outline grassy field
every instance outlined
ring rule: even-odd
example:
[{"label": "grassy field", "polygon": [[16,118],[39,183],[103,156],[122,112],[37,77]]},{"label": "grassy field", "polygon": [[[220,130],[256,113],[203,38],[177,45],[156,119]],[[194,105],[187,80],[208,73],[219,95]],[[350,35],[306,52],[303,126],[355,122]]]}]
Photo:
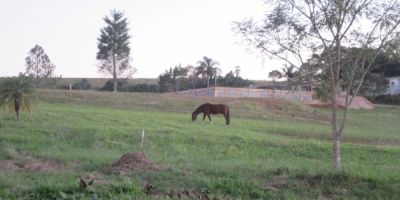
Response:
[{"label": "grassy field", "polygon": [[[156,94],[145,94],[48,91],[40,91],[40,99],[32,116],[23,112],[20,121],[16,121],[14,113],[0,112],[0,199],[168,199],[167,193],[190,190],[192,194],[203,192],[211,198],[226,199],[400,199],[400,108],[377,108],[373,111],[351,110],[342,145],[343,174],[333,174],[331,164],[331,152],[329,118],[329,111],[300,105],[255,99],[227,99],[187,98]],[[162,166],[162,170],[143,170],[122,175],[106,173],[104,169],[123,155],[134,151],[144,152],[148,159]],[[213,124],[200,120],[192,122],[189,115],[199,104],[207,101],[227,103],[231,109],[231,126],[226,126],[222,116],[212,116]],[[95,177],[94,184],[86,189],[79,188],[79,179],[86,176]],[[153,196],[148,196],[143,188],[146,184],[156,186]],[[44,170],[27,167],[29,162],[41,163]],[[140,146],[140,133],[145,130],[144,147]]]}]

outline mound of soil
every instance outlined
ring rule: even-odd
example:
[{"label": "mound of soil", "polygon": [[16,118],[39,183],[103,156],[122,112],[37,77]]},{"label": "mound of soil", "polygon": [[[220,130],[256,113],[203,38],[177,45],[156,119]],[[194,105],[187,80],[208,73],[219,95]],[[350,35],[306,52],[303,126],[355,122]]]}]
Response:
[{"label": "mound of soil", "polygon": [[17,171],[36,172],[47,171],[45,172],[53,171],[57,171],[62,169],[65,167],[60,162],[52,160],[40,160],[33,158],[26,158],[19,162],[13,159],[5,160],[0,161],[0,169],[6,170]]},{"label": "mound of soil", "polygon": [[132,152],[124,155],[118,160],[114,162],[110,165],[105,168],[105,172],[107,173],[126,174],[124,173],[137,172],[143,170],[162,170],[163,166],[157,164],[147,159],[146,155],[142,152]]},{"label": "mound of soil", "polygon": [[[364,109],[369,110],[374,108],[373,104],[370,101],[365,98],[360,96],[356,96],[353,100],[351,104],[350,103],[349,108],[354,109]],[[323,103],[317,100],[313,100],[312,102],[309,102],[309,105],[320,108],[331,108],[331,104],[329,103]],[[345,106],[345,97],[343,96],[339,96],[337,99],[338,108],[344,108]]]}]

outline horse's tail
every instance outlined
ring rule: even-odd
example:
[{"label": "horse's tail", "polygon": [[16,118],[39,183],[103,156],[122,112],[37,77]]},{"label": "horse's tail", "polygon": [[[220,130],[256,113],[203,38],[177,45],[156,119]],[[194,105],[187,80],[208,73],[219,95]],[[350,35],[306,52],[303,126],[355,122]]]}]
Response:
[{"label": "horse's tail", "polygon": [[230,123],[230,118],[229,107],[227,107],[226,118],[226,125],[229,125]]}]

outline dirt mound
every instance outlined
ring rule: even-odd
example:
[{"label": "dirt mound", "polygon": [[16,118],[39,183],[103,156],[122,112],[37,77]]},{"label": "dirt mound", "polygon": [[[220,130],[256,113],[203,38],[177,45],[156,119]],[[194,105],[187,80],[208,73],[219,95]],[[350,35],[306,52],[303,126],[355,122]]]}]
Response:
[{"label": "dirt mound", "polygon": [[4,160],[0,161],[0,169],[5,170],[18,171],[35,172],[48,171],[46,172],[52,171],[56,171],[60,170],[64,168],[63,164],[57,161],[51,160],[40,160],[33,158],[25,158],[21,161],[17,161],[14,159]]},{"label": "dirt mound", "polygon": [[[374,108],[373,104],[368,100],[365,98],[360,96],[356,96],[353,100],[352,102],[349,106],[349,108],[354,109],[364,109],[369,110]],[[323,103],[318,100],[314,100],[311,102],[308,104],[314,107],[325,108],[331,108],[331,104],[329,103]],[[345,103],[346,101],[344,96],[339,96],[337,99],[338,108],[343,108],[345,107]]]},{"label": "dirt mound", "polygon": [[[350,108],[359,109],[373,109],[374,107],[372,103],[364,97],[358,96],[356,96],[353,100],[351,104],[350,103]],[[345,97],[339,97],[338,100],[338,104],[344,106],[345,104]]]},{"label": "dirt mound", "polygon": [[112,173],[123,174],[131,172],[135,172],[143,170],[162,170],[163,166],[157,164],[147,159],[146,155],[142,152],[132,152],[124,155],[118,160],[114,162],[110,165],[105,168],[105,172],[108,173]]}]

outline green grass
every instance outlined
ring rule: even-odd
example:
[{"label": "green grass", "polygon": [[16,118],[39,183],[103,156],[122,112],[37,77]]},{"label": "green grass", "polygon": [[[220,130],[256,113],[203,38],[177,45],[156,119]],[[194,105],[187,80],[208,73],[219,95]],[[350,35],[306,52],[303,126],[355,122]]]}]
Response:
[{"label": "green grass", "polygon": [[[344,199],[400,199],[400,136],[398,132],[400,128],[400,109],[380,108],[371,111],[359,110],[351,110],[342,145],[343,174],[332,173],[329,116],[329,111],[291,104],[263,101],[256,99],[228,99],[186,98],[155,94],[121,94],[89,92],[40,91],[41,100],[32,116],[23,112],[20,121],[16,121],[13,113],[0,112],[0,160],[14,159],[22,161],[26,158],[35,158],[39,160],[55,160],[66,166],[59,170],[48,172],[31,172],[0,169],[0,199],[147,199],[142,187],[147,183],[157,186],[159,192],[191,190],[208,193],[210,197],[225,199],[316,199],[321,198]],[[128,152],[144,151],[149,159],[167,168],[160,171],[146,171],[125,175],[116,175],[103,173],[102,169]],[[195,122],[190,121],[190,115],[197,105],[205,101],[214,102],[224,102],[230,105],[232,117],[230,126],[226,126],[221,116],[212,116],[213,124],[199,120]],[[78,179],[91,173],[102,181],[97,182],[87,190],[79,190]],[[145,130],[145,143],[143,148],[139,147],[141,130]],[[166,197],[151,197],[160,200]]]}]

